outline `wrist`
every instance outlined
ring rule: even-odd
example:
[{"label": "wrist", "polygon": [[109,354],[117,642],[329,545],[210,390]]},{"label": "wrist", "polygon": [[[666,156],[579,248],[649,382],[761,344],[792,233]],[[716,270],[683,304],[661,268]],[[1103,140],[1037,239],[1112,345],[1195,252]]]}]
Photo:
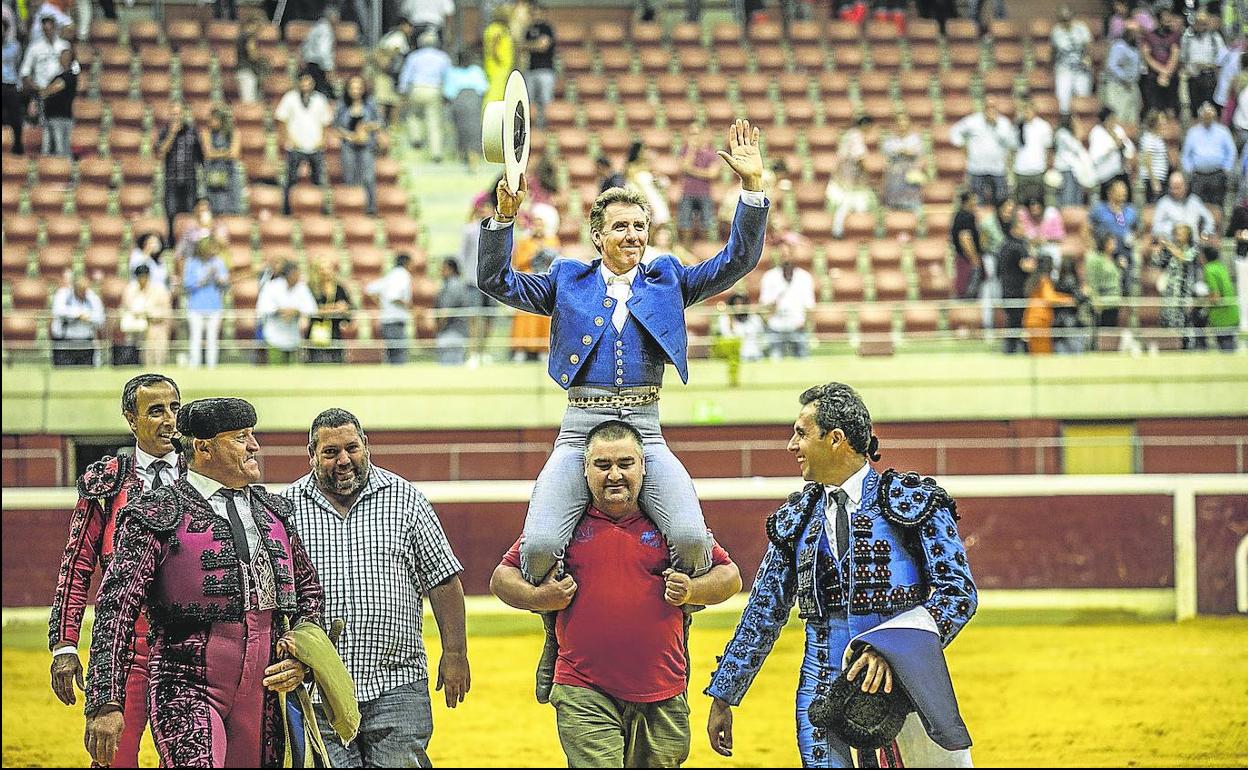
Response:
[{"label": "wrist", "polygon": [[742,177],[742,188],[747,191],[752,192],[763,192],[761,175],[757,177]]},{"label": "wrist", "polygon": [[515,220],[515,215],[506,215],[501,212],[496,211],[493,218],[497,222],[505,224],[511,223]]},{"label": "wrist", "polygon": [[64,654],[72,654],[77,655],[78,650],[76,644],[66,642],[59,644],[53,648],[51,653],[54,658]]}]

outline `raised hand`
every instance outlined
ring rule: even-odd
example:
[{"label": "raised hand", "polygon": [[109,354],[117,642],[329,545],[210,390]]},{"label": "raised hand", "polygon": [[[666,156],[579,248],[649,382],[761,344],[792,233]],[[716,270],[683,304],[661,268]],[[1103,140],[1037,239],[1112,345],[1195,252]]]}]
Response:
[{"label": "raised hand", "polygon": [[517,212],[527,193],[527,181],[525,175],[521,173],[518,191],[512,191],[509,187],[505,177],[498,182],[496,189],[496,213],[495,218],[504,221],[510,221],[516,216]]},{"label": "raised hand", "polygon": [[741,180],[743,189],[751,191],[762,191],[763,162],[759,146],[759,128],[751,128],[748,120],[738,119],[728,129],[728,139],[729,153],[719,149],[718,155],[728,164]]}]

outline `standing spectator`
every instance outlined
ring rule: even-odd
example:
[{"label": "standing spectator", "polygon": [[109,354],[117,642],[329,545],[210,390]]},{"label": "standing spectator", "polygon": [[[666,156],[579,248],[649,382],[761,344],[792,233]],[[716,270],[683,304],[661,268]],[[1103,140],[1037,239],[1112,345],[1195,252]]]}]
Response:
[{"label": "standing spectator", "polygon": [[524,44],[529,56],[528,76],[527,83],[531,93],[536,127],[546,129],[546,107],[554,99],[556,78],[554,61],[556,48],[556,37],[554,28],[548,21],[544,6],[541,2],[532,2],[533,18],[524,33]]},{"label": "standing spectator", "polygon": [[1054,321],[1054,307],[1058,305],[1073,306],[1076,301],[1069,295],[1060,293],[1055,288],[1051,275],[1053,267],[1052,259],[1045,253],[1036,258],[1036,266],[1028,277],[1023,291],[1028,301],[1023,313],[1022,325],[1027,335],[1026,350],[1033,355],[1047,355],[1053,352],[1052,330]]},{"label": "standing spectator", "polygon": [[314,90],[314,77],[305,70],[298,78],[298,89],[287,92],[279,102],[274,112],[274,118],[281,128],[279,135],[279,144],[286,152],[286,163],[284,187],[284,214],[290,215],[290,190],[297,180],[301,167],[306,164],[313,183],[320,186],[325,184],[325,130],[333,121],[333,109],[324,95]]},{"label": "standing spectator", "polygon": [[1055,266],[1060,265],[1062,260],[1061,251],[1062,243],[1066,236],[1065,228],[1062,216],[1056,207],[1050,206],[1046,207],[1042,199],[1032,198],[1026,200],[1017,213],[1024,238],[1028,241],[1033,253],[1037,255],[1043,254],[1049,256]]},{"label": "standing spectator", "polygon": [[1095,181],[1099,185],[1101,198],[1105,197],[1112,182],[1119,180],[1130,187],[1130,179],[1126,171],[1127,164],[1135,155],[1135,146],[1118,120],[1117,116],[1108,108],[1102,108],[1097,124],[1093,126],[1088,135],[1088,150],[1095,174]]},{"label": "standing spectator", "polygon": [[1217,84],[1214,91],[1212,99],[1225,119],[1224,110],[1231,101],[1233,86],[1243,68],[1243,56],[1248,40],[1242,37],[1233,40],[1225,50],[1218,64],[1219,68]]},{"label": "standing spectator", "polygon": [[216,214],[233,215],[241,213],[241,179],[239,171],[239,163],[241,159],[241,143],[238,133],[234,128],[231,111],[222,105],[214,106],[210,115],[208,127],[201,131],[200,142],[205,155],[204,172],[206,193],[211,209]]},{"label": "standing spectator", "polygon": [[330,77],[335,70],[336,26],[339,19],[339,7],[333,2],[328,2],[324,7],[321,15],[309,30],[300,51],[304,71],[309,72],[315,81],[315,90],[324,95],[327,100],[336,100],[337,96],[334,87],[330,81]]},{"label": "standing spectator", "polygon": [[485,348],[493,328],[495,309],[499,304],[479,289],[477,282],[477,269],[479,257],[480,221],[492,214],[491,202],[488,194],[483,193],[476,197],[470,210],[468,218],[462,230],[461,245],[457,262],[461,267],[461,277],[475,294],[479,311],[470,318],[472,329],[472,350],[469,361],[471,365],[492,360],[492,356]]},{"label": "standing spectator", "polygon": [[1169,153],[1165,138],[1170,118],[1163,110],[1149,113],[1145,121],[1145,129],[1140,138],[1139,147],[1139,176],[1143,183],[1146,203],[1155,203],[1163,194],[1169,175]]},{"label": "standing spectator", "polygon": [[312,363],[343,363],[345,359],[342,343],[344,326],[351,324],[351,300],[346,289],[338,279],[333,258],[324,254],[313,264],[313,278],[310,287],[318,311],[310,319],[307,338],[307,362]]},{"label": "standing spectator", "polygon": [[1052,29],[1051,40],[1053,49],[1055,88],[1060,112],[1065,115],[1071,112],[1072,97],[1089,97],[1092,92],[1091,56],[1090,50],[1093,38],[1091,32],[1083,21],[1073,19],[1073,14],[1068,4],[1059,8],[1058,21]]},{"label": "standing spectator", "polygon": [[442,94],[449,103],[452,122],[456,136],[457,154],[467,170],[474,172],[481,146],[482,111],[483,98],[489,87],[484,71],[473,59],[472,55],[467,49],[461,49],[456,56],[456,65],[447,70]]},{"label": "standing spectator", "polygon": [[997,253],[997,274],[1000,284],[1005,316],[1004,353],[1026,352],[1027,348],[1019,333],[1023,323],[1026,306],[1025,300],[1029,297],[1028,288],[1028,279],[1037,269],[1037,260],[1030,252],[1022,234],[1021,225],[1016,218],[1011,221],[1002,223],[1006,228],[1005,237]]},{"label": "standing spectator", "polygon": [[[222,20],[236,21],[238,19],[237,0],[213,0],[213,14],[215,19]],[[134,0],[128,0],[128,4],[132,5]]]},{"label": "standing spectator", "polygon": [[1136,26],[1142,35],[1152,32],[1157,27],[1157,20],[1152,11],[1152,4],[1145,2],[1139,2],[1134,5],[1134,10],[1130,22]]},{"label": "standing spectator", "polygon": [[[720,315],[717,322],[717,332],[721,340],[734,340],[738,350],[736,357],[739,361],[756,361],[762,359],[764,352],[764,337],[767,329],[759,314],[749,309],[749,299],[747,294],[738,292],[729,298],[724,311]],[[731,363],[732,357],[730,353],[727,357]]]},{"label": "standing spectator", "polygon": [[1110,109],[1121,123],[1134,126],[1139,119],[1142,102],[1140,85],[1144,64],[1137,42],[1139,33],[1134,25],[1128,25],[1122,36],[1114,41],[1109,48],[1103,71],[1101,100],[1106,108]]},{"label": "standing spectator", "polygon": [[1184,174],[1176,171],[1170,175],[1167,194],[1158,201],[1154,213],[1152,232],[1154,237],[1162,240],[1171,239],[1175,228],[1178,224],[1184,224],[1202,239],[1213,233],[1215,222],[1206,204],[1196,195],[1190,191]]},{"label": "standing spectator", "polygon": [[382,127],[380,116],[366,89],[364,78],[354,74],[347,82],[342,101],[338,107],[334,125],[342,140],[340,145],[344,184],[363,187],[366,192],[366,212],[371,215],[376,215],[376,155],[379,133]]},{"label": "standing spectator", "polygon": [[[677,240],[675,230],[671,222],[653,229],[643,257],[643,261],[648,261],[656,257],[668,254],[675,256],[682,265],[691,266],[698,262],[697,258]],[[776,215],[770,215],[769,224],[771,220]]]},{"label": "standing spectator", "polygon": [[1138,212],[1130,202],[1127,184],[1121,180],[1117,180],[1110,185],[1104,199],[1091,209],[1089,219],[1094,237],[1098,239],[1103,235],[1113,236],[1114,252],[1108,255],[1116,262],[1121,279],[1120,292],[1122,296],[1130,296],[1134,285],[1136,236],[1139,225]]},{"label": "standing spectator", "polygon": [[525,34],[532,21],[533,13],[531,0],[512,0],[510,17],[508,22],[513,42],[517,49],[517,60],[516,65],[517,69],[527,70],[527,49],[525,45]]},{"label": "standing spectator", "polygon": [[228,269],[222,257],[224,245],[214,237],[208,237],[200,240],[194,248],[193,257],[187,261],[183,269],[184,307],[187,313],[189,332],[189,366],[195,368],[202,364],[211,369],[216,367],[219,359],[219,340],[224,302],[224,291],[230,286]]},{"label": "standing spectator", "polygon": [[148,270],[151,282],[166,289],[171,290],[168,268],[163,263],[163,255],[165,248],[165,244],[159,233],[153,232],[148,232],[140,235],[136,238],[128,262],[128,270],[133,276],[139,266],[145,266]]},{"label": "standing spectator", "polygon": [[1052,327],[1055,331],[1053,346],[1055,354],[1081,354],[1088,349],[1088,331],[1095,323],[1092,306],[1086,287],[1079,275],[1079,266],[1077,258],[1062,260],[1054,286],[1056,292],[1072,297],[1073,305],[1060,304],[1054,308]]},{"label": "standing spectator", "polygon": [[416,49],[406,57],[399,79],[398,91],[408,99],[408,121],[409,137],[413,147],[427,146],[433,162],[440,163],[443,156],[443,89],[447,74],[452,65],[449,55],[438,47],[436,32],[427,31],[418,38]]},{"label": "standing spectator", "polygon": [[436,344],[439,363],[443,365],[461,365],[465,363],[470,332],[470,317],[464,312],[480,307],[479,293],[474,287],[470,287],[463,279],[458,261],[452,257],[447,257],[442,262],[440,270],[443,283],[435,302],[435,309],[447,312],[437,316]]},{"label": "standing spectator", "polygon": [[192,212],[198,197],[198,173],[204,161],[203,148],[194,127],[190,103],[170,102],[168,109],[168,123],[161,130],[157,139],[157,156],[164,159],[164,204],[168,227],[167,241],[173,242],[175,238],[174,221],[177,214]]},{"label": "standing spectator", "polygon": [[13,135],[12,153],[16,155],[24,155],[23,132],[25,109],[25,98],[20,89],[19,69],[22,57],[21,45],[15,37],[9,38],[13,25],[6,15],[3,21],[4,36],[3,41],[3,90],[0,102],[3,112],[2,124],[11,128]]},{"label": "standing spectator", "polygon": [[768,348],[771,359],[778,360],[786,355],[804,359],[808,353],[807,315],[817,305],[813,279],[809,272],[793,263],[791,245],[782,241],[780,248],[780,264],[764,273],[760,286],[759,305],[769,313],[766,322],[768,333]]},{"label": "standing spectator", "polygon": [[[695,126],[690,133],[688,142],[685,147],[682,168],[681,197],[679,201],[677,217],[678,240],[687,245],[695,241],[695,232],[706,238],[712,238],[716,232],[715,221],[715,204],[712,196],[711,183],[718,178],[720,169],[716,151],[705,128],[701,126]],[[701,226],[695,225],[695,217],[700,218]]]},{"label": "standing spectator", "polygon": [[260,20],[251,18],[242,24],[236,46],[237,65],[235,72],[240,102],[254,103],[259,100],[259,83],[270,71],[269,63],[261,51],[259,42]]},{"label": "standing spectator", "polygon": [[1159,22],[1156,28],[1150,32],[1145,33],[1142,51],[1146,72],[1143,85],[1145,110],[1165,110],[1177,117],[1179,105],[1179,75],[1178,70],[1180,63],[1179,46],[1182,30],[1174,12],[1166,7],[1160,10]]},{"label": "standing spectator", "polygon": [[1232,283],[1228,269],[1222,260],[1218,248],[1205,249],[1206,262],[1204,269],[1205,281],[1209,291],[1208,298],[1210,305],[1208,313],[1208,325],[1213,332],[1218,348],[1224,352],[1234,352],[1236,348],[1235,337],[1239,325],[1240,309],[1236,303],[1235,289]]},{"label": "standing spectator", "polygon": [[[530,218],[530,229],[528,235],[517,239],[513,250],[512,261],[513,269],[521,273],[539,274],[546,273],[558,255],[559,242],[556,234],[548,230],[548,223],[544,217],[536,216]],[[511,334],[511,344],[514,360],[518,362],[544,360],[548,352],[551,324],[551,317],[517,310],[513,318]]]},{"label": "standing spectator", "polygon": [[287,262],[273,279],[267,282],[257,298],[256,309],[257,320],[263,323],[264,339],[268,349],[268,361],[269,365],[297,363],[297,355],[312,316],[316,314],[318,307],[308,286],[302,279],[302,274],[297,262]]},{"label": "standing spectator", "polygon": [[921,206],[921,189],[928,176],[925,169],[927,160],[923,152],[923,141],[919,133],[912,128],[909,116],[904,113],[898,114],[893,130],[882,137],[881,149],[886,161],[884,180],[883,204],[888,208],[902,210],[918,210]]},{"label": "standing spectator", "polygon": [[1160,318],[1163,327],[1178,330],[1183,350],[1205,349],[1207,345],[1199,315],[1202,309],[1197,307],[1199,293],[1197,287],[1198,283],[1207,290],[1194,235],[1194,230],[1184,222],[1174,225],[1173,237],[1164,241],[1154,255],[1153,264],[1164,271],[1158,287],[1162,298]]},{"label": "standing spectator", "polygon": [[628,185],[627,180],[623,173],[617,170],[610,159],[604,155],[598,155],[595,162],[597,172],[600,178],[599,192],[604,192],[609,189],[617,187],[624,187]]},{"label": "standing spectator", "polygon": [[1188,81],[1189,109],[1193,117],[1197,117],[1199,108],[1206,103],[1212,103],[1217,89],[1219,68],[1226,51],[1226,45],[1213,17],[1204,9],[1196,13],[1193,26],[1182,34],[1180,46],[1180,58]]},{"label": "standing spectator", "polygon": [[1025,201],[1037,198],[1043,201],[1046,191],[1044,177],[1050,166],[1049,159],[1049,152],[1054,143],[1052,126],[1046,120],[1038,116],[1032,103],[1028,101],[1023,103],[1018,128],[1020,142],[1015,157],[1013,167],[1015,175],[1015,199]]},{"label": "standing spectator", "polygon": [[1066,115],[1061,118],[1054,140],[1053,168],[1062,175],[1062,184],[1057,193],[1057,206],[1083,206],[1086,202],[1086,190],[1097,185],[1091,156],[1083,142],[1084,132],[1081,119],[1073,115]]},{"label": "standing spectator", "polygon": [[210,204],[206,198],[198,198],[195,202],[191,212],[193,216],[189,224],[182,234],[175,247],[175,252],[177,259],[174,269],[183,264],[195,254],[195,250],[200,241],[211,236],[216,237],[222,244],[226,243],[228,234],[223,224],[216,222]]},{"label": "standing spectator", "polygon": [[672,220],[666,193],[671,181],[665,176],[655,175],[651,170],[651,150],[638,141],[631,145],[626,161],[624,174],[627,185],[634,187],[645,195],[649,208],[651,229],[668,224]]},{"label": "standing spectator", "polygon": [[1114,236],[1107,232],[1094,233],[1095,248],[1085,254],[1084,269],[1087,292],[1093,308],[1096,327],[1099,335],[1101,329],[1113,329],[1119,326],[1120,305],[1122,298],[1122,274],[1119,266],[1117,254],[1118,247]]},{"label": "standing spectator", "polygon": [[979,296],[979,291],[984,279],[983,251],[979,229],[976,222],[973,200],[974,196],[970,191],[964,191],[959,194],[959,205],[952,222],[951,239],[955,255],[955,276],[953,286],[955,298],[973,299]]},{"label": "standing spectator", "polygon": [[1231,127],[1238,142],[1248,145],[1248,78],[1241,75],[1238,81],[1238,89],[1234,109],[1232,113]]},{"label": "standing spectator", "polygon": [[398,78],[405,58],[410,51],[413,28],[409,20],[401,18],[393,29],[381,38],[373,54],[374,71],[373,92],[375,102],[383,112],[387,126],[392,127],[401,109],[401,102],[397,89]]},{"label": "standing spectator", "polygon": [[380,306],[380,327],[381,337],[385,341],[386,363],[394,365],[407,364],[410,345],[407,333],[407,324],[410,318],[412,299],[412,274],[415,268],[411,256],[406,253],[400,253],[396,257],[394,266],[385,275],[369,284],[364,292],[376,298]]},{"label": "standing spectator", "polygon": [[122,300],[120,325],[128,344],[141,354],[134,364],[140,363],[150,368],[163,366],[167,363],[171,317],[171,297],[168,289],[152,280],[150,268],[141,263],[133,272],[133,278],[126,287]]},{"label": "standing spectator", "polygon": [[1228,176],[1235,169],[1237,158],[1235,143],[1228,128],[1220,123],[1215,122],[1216,110],[1211,103],[1206,102],[1198,109],[1199,122],[1189,129],[1183,143],[1181,155],[1181,165],[1185,174],[1190,175],[1192,192],[1205,203],[1220,212],[1223,208],[1228,187]]},{"label": "standing spectator", "polygon": [[42,151],[45,155],[68,156],[72,154],[71,139],[73,124],[73,104],[78,88],[78,65],[74,58],[72,48],[65,48],[60,53],[60,64],[62,71],[44,88],[40,89],[39,96],[43,106],[42,112],[43,122]]},{"label": "standing spectator", "polygon": [[1234,242],[1236,286],[1238,300],[1241,333],[1248,333],[1248,196],[1248,186],[1241,186],[1241,199],[1234,208],[1228,222],[1226,234],[1228,238],[1233,238]]},{"label": "standing spectator", "polygon": [[1014,199],[1008,198],[980,217],[978,223],[983,249],[981,253],[983,281],[978,293],[981,303],[983,329],[993,328],[995,323],[996,309],[1002,297],[1001,283],[998,272],[999,258],[1000,251],[1017,217],[1017,205]]},{"label": "standing spectator", "polygon": [[1122,37],[1131,18],[1128,0],[1112,0],[1110,13],[1105,19],[1104,33],[1107,40],[1116,40]]},{"label": "standing spectator", "polygon": [[61,64],[61,52],[70,48],[70,43],[60,37],[55,16],[42,12],[39,17],[40,34],[36,35],[32,33],[31,39],[27,46],[19,71],[26,94],[35,94],[42,89],[47,87],[52,80],[64,70]]},{"label": "standing spectator", "polygon": [[70,286],[61,286],[53,296],[50,335],[52,342],[52,358],[54,366],[93,366],[96,362],[96,341],[105,321],[104,306],[97,294],[92,290],[86,277],[80,274],[74,277]]},{"label": "standing spectator", "polygon": [[483,32],[483,54],[484,68],[489,84],[486,101],[500,101],[504,99],[506,82],[515,64],[515,56],[513,40],[509,28],[510,11],[507,5],[500,5],[495,7],[490,16],[490,22]]},{"label": "standing spectator", "polygon": [[401,7],[401,16],[412,24],[412,34],[415,39],[429,31],[436,33],[440,46],[443,39],[443,31],[449,19],[455,11],[455,6],[453,0],[402,0]]},{"label": "standing spectator", "polygon": [[1006,176],[1008,156],[1018,145],[1018,132],[999,111],[994,97],[985,98],[983,111],[972,114],[958,121],[950,128],[950,139],[955,146],[967,148],[967,170],[970,188],[976,195],[981,205],[995,205],[1007,197],[1008,191]]}]

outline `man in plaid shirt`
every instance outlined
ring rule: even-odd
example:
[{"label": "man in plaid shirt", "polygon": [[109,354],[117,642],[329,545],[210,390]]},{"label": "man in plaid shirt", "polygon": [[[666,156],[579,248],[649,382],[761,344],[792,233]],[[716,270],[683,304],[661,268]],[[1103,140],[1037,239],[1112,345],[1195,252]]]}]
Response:
[{"label": "man in plaid shirt", "polygon": [[328,409],[316,417],[309,432],[310,473],[292,484],[283,494],[295,503],[295,522],[324,585],[326,618],[347,621],[338,649],[355,682],[362,720],[358,737],[345,747],[335,739],[323,711],[317,714],[333,766],[429,767],[426,751],[433,730],[426,654],[422,640],[423,596],[427,594],[439,629],[443,649],[435,688],[445,691],[447,707],[455,708],[471,687],[466,648],[464,593],[458,574],[462,570],[427,499],[409,481],[371,464],[367,438],[357,418],[343,409]]}]

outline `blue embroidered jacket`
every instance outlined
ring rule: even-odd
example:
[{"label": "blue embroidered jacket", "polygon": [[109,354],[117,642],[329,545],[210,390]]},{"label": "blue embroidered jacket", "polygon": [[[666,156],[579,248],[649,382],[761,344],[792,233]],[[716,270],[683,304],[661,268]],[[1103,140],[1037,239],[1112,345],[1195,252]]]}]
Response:
[{"label": "blue embroidered jacket", "polygon": [[[618,368],[630,376],[618,375],[616,385],[627,386],[661,383],[664,363],[669,360],[677,369],[683,382],[688,382],[687,343],[684,308],[727,290],[757,266],[762,253],[768,208],[739,203],[727,244],[715,257],[693,266],[683,266],[674,256],[664,255],[640,266],[627,304],[630,314],[644,329],[644,344],[626,350]],[[486,294],[517,309],[552,317],[548,373],[563,389],[586,382],[584,368],[611,323],[615,300],[607,295],[598,258],[588,264],[572,259],[556,259],[545,274],[518,273],[511,268],[513,227],[491,230],[483,221],[479,246],[478,287]]]},{"label": "blue embroidered jacket", "polygon": [[705,693],[739,705],[797,602],[800,616],[809,621],[847,613],[851,636],[862,633],[901,612],[922,604],[936,622],[943,644],[947,646],[976,611],[977,592],[956,527],[956,503],[932,479],[888,470],[881,475],[871,468],[866,477],[859,511],[850,519],[850,556],[839,565],[823,537],[825,494],[823,486],[813,482],[797,493],[766,520],[769,546],[756,577],[746,608]]}]

